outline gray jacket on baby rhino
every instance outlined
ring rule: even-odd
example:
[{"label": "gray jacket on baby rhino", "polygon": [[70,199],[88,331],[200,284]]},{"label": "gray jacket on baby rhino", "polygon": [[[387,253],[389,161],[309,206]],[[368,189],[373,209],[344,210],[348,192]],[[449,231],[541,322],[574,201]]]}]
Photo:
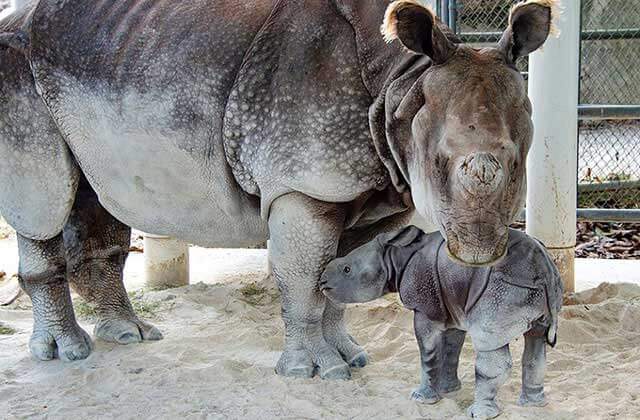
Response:
[{"label": "gray jacket on baby rhino", "polygon": [[494,401],[498,387],[505,381],[512,364],[508,344],[520,335],[525,335],[525,348],[523,358],[523,388],[519,403],[523,405],[544,405],[543,387],[546,344],[555,345],[558,314],[562,306],[563,284],[556,267],[542,244],[524,233],[510,229],[507,255],[493,267],[477,267],[461,265],[448,257],[444,239],[439,233],[426,234],[412,225],[399,231],[383,234],[344,257],[333,260],[326,268],[320,283],[321,290],[332,300],[346,303],[370,301],[386,293],[397,292],[405,307],[414,310],[416,335],[420,349],[422,362],[422,384],[411,396],[419,401],[433,403],[439,400],[441,394],[457,390],[461,386],[457,374],[458,360],[466,332],[470,335],[476,354],[476,398],[468,413],[474,418],[490,418],[501,413]]}]

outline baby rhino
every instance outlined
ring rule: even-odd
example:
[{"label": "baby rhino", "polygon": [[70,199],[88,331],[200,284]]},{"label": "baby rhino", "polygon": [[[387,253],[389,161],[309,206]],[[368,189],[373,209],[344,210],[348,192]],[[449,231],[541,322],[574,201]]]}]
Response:
[{"label": "baby rhino", "polygon": [[522,392],[518,404],[540,406],[545,404],[543,386],[547,343],[553,346],[556,340],[557,319],[562,303],[563,286],[556,267],[543,246],[527,235],[515,230],[509,230],[508,251],[505,257],[492,267],[474,267],[458,265],[448,257],[444,240],[439,233],[426,234],[413,225],[399,231],[383,234],[345,256],[329,263],[321,279],[320,288],[329,299],[344,303],[367,302],[388,293],[398,293],[404,306],[414,311],[414,325],[421,356],[422,377],[420,387],[412,393],[412,399],[434,404],[446,393],[458,390],[461,385],[457,375],[458,361],[466,331],[470,334],[476,354],[475,374],[476,378],[475,401],[467,412],[473,418],[493,418],[501,413],[496,403],[497,390],[508,377],[512,364],[508,343],[524,334],[525,346],[522,361]]}]

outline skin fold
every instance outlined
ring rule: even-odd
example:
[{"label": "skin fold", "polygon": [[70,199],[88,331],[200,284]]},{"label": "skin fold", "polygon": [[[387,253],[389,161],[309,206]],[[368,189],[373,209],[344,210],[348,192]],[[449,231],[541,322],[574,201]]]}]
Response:
[{"label": "skin fold", "polygon": [[[505,253],[507,225],[519,211],[524,198],[525,164],[532,133],[529,101],[514,61],[540,47],[550,33],[552,8],[536,1],[517,7],[499,45],[479,51],[457,43],[455,36],[427,9],[413,1],[302,0],[40,0],[0,24],[0,154],[14,157],[0,167],[0,211],[19,234],[44,252],[64,255],[65,273],[61,278],[52,259],[41,271],[70,284],[98,308],[101,319],[95,335],[118,343],[161,338],[160,332],[136,318],[123,292],[122,275],[128,226],[207,247],[245,247],[271,240],[274,275],[283,296],[284,350],[275,371],[287,376],[349,378],[350,367],[366,365],[366,354],[345,330],[342,306],[327,301],[316,285],[326,263],[384,232],[403,225],[414,211],[437,220],[451,256],[471,264],[491,265]],[[75,321],[64,293],[49,294],[57,311],[50,316],[72,326]],[[71,341],[82,347],[84,340],[77,333]],[[24,253],[20,261],[33,258],[33,253]]]},{"label": "skin fold", "polygon": [[476,399],[468,411],[473,418],[493,418],[501,413],[496,401],[497,391],[507,378],[512,364],[508,343],[524,334],[525,346],[522,361],[522,392],[518,404],[539,406],[544,405],[544,378],[546,344],[555,345],[558,314],[562,304],[563,287],[557,268],[542,245],[519,231],[510,230],[507,255],[494,266],[485,268],[462,266],[451,260],[444,249],[444,240],[439,233],[425,234],[413,225],[395,232],[378,235],[375,239],[327,265],[320,282],[321,291],[332,301],[343,303],[366,302],[388,293],[398,293],[404,306],[414,311],[414,326],[421,357],[421,384],[412,394],[412,399],[431,404],[441,400],[441,395],[458,390],[461,385],[457,375],[458,361],[466,333],[470,334],[476,354]]}]

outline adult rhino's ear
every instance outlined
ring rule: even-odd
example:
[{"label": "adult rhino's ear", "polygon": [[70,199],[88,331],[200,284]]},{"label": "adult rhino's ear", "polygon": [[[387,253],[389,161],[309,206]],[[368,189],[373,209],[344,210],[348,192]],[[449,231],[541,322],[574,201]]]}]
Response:
[{"label": "adult rhino's ear", "polygon": [[499,42],[498,46],[504,53],[508,61],[514,63],[519,58],[527,55],[535,51],[541,47],[547,39],[549,35],[557,33],[557,31],[554,23],[559,13],[560,7],[560,0],[529,0],[515,5],[511,10],[508,27],[503,34]]},{"label": "adult rhino's ear", "polygon": [[443,63],[456,51],[456,45],[447,38],[437,25],[435,15],[430,8],[424,6],[417,0],[398,0],[390,4],[387,9],[381,31],[388,43],[397,39],[409,50],[417,54],[429,56],[437,65]]}]

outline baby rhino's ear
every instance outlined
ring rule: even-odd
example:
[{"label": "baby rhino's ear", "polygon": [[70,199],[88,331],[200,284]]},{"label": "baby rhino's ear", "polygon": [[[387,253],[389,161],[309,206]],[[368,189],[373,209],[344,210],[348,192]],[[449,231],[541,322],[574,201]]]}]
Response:
[{"label": "baby rhino's ear", "polygon": [[415,226],[411,225],[404,228],[398,232],[388,240],[387,244],[392,246],[399,247],[406,247],[410,245],[419,240],[423,234],[423,231]]}]

